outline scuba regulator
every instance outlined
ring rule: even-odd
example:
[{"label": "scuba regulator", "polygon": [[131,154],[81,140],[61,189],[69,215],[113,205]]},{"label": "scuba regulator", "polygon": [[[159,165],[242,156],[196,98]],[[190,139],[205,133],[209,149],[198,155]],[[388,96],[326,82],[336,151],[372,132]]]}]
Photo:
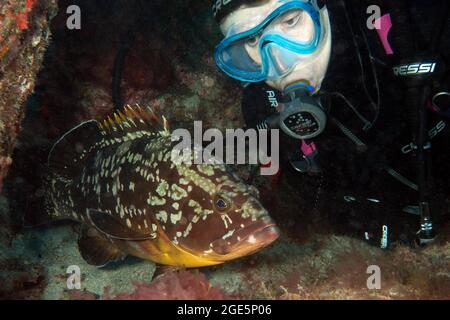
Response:
[{"label": "scuba regulator", "polygon": [[327,117],[324,109],[320,101],[320,98],[311,96],[309,87],[304,86],[286,90],[282,104],[282,108],[281,112],[272,115],[265,120],[258,128],[278,128],[291,137],[302,140],[311,139],[316,137],[324,131],[327,121]]},{"label": "scuba regulator", "polygon": [[257,125],[257,129],[280,129],[289,136],[295,139],[301,140],[301,149],[304,155],[302,160],[298,161],[294,160],[290,161],[294,169],[300,172],[308,172],[317,173],[321,170],[315,158],[318,154],[318,152],[314,142],[308,140],[316,137],[324,131],[327,123],[327,116],[326,111],[321,102],[320,97],[311,95],[314,89],[310,86],[303,83],[287,87],[284,93],[280,106],[280,111],[269,116],[262,122]]}]

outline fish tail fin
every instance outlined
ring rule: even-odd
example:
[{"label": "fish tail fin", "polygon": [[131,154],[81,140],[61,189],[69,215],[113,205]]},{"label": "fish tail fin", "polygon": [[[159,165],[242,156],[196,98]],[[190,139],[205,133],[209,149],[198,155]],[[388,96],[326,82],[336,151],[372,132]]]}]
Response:
[{"label": "fish tail fin", "polygon": [[[80,175],[91,150],[95,143],[101,139],[101,136],[97,120],[90,120],[80,124],[66,132],[55,142],[51,148],[47,158],[47,162],[43,170],[42,183],[40,190],[42,190],[41,199],[31,199],[29,207],[27,204],[26,216],[24,220],[24,225],[32,227],[50,223],[55,220],[68,219],[70,210],[64,204],[58,191],[65,190],[70,185],[74,178]],[[36,214],[36,210],[43,213],[41,214]]]},{"label": "fish tail fin", "polygon": [[55,214],[56,210],[55,204],[52,200],[51,193],[51,184],[59,178],[55,173],[46,166],[42,168],[42,176],[40,185],[35,192],[28,194],[23,205],[24,210],[22,226],[26,228],[32,228],[50,224],[55,221],[64,218]]},{"label": "fish tail fin", "polygon": [[22,212],[21,217],[21,227],[28,228],[32,228],[50,224],[54,220],[49,213],[52,211],[47,209],[48,206],[46,194],[47,184],[47,173],[48,171],[46,166],[40,166],[40,170],[41,182],[35,188],[32,192],[27,193],[27,195],[21,198],[23,201],[14,205],[14,210],[19,210]]}]

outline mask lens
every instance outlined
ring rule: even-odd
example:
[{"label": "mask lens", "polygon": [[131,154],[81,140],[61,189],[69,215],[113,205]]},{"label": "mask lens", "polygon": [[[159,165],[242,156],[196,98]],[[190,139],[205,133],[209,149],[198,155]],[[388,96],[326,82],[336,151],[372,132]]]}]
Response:
[{"label": "mask lens", "polygon": [[218,66],[226,73],[231,76],[240,80],[249,79],[254,79],[254,81],[259,81],[263,80],[262,71],[262,65],[261,56],[259,52],[259,38],[255,35],[254,37],[241,39],[230,43],[215,52],[215,59]]},{"label": "mask lens", "polygon": [[278,32],[282,34],[292,42],[306,45],[311,44],[314,39],[316,35],[316,31],[312,17],[304,10],[300,9],[292,9],[282,14],[276,19],[272,22],[265,32],[269,32],[273,31]]},{"label": "mask lens", "polygon": [[275,79],[288,73],[292,70],[295,65],[299,60],[299,55],[280,46],[275,43],[269,43],[264,49],[264,53],[263,53],[267,70],[267,79],[270,80]]}]

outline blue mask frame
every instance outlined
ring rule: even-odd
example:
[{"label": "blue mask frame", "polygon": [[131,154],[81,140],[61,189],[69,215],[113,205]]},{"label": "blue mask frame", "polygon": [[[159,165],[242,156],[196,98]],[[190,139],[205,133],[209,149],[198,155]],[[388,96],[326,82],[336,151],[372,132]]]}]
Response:
[{"label": "blue mask frame", "polygon": [[[269,69],[270,53],[268,52],[269,44],[275,44],[296,54],[305,55],[313,53],[316,51],[322,37],[321,28],[320,13],[318,9],[309,2],[299,1],[291,1],[277,8],[258,25],[250,30],[224,38],[215,48],[214,53],[214,58],[217,65],[222,71],[232,78],[245,82],[258,82],[266,80],[268,75]],[[281,34],[271,33],[264,35],[260,38],[258,45],[262,60],[262,64],[257,71],[245,70],[244,68],[240,68],[235,64],[227,62],[223,58],[225,51],[238,41],[263,33],[266,27],[275,19],[280,15],[292,9],[301,9],[307,12],[312,19],[315,30],[315,34],[311,42],[306,44],[293,41],[285,37]]]}]

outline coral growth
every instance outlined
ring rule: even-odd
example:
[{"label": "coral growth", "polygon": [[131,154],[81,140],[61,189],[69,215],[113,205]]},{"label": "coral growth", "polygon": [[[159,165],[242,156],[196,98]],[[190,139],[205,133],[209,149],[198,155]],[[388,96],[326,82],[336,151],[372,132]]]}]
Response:
[{"label": "coral growth", "polygon": [[105,287],[104,294],[100,297],[88,291],[75,290],[71,291],[68,298],[75,300],[94,300],[98,299],[109,300],[221,300],[229,298],[219,289],[212,286],[203,273],[197,272],[184,271],[168,272],[155,279],[149,283],[132,281],[135,288],[133,292],[112,293],[110,287]]},{"label": "coral growth", "polygon": [[21,12],[17,13],[16,18],[17,27],[21,30],[24,30],[28,28],[28,23],[29,15],[35,3],[35,0],[26,0],[25,8]]},{"label": "coral growth", "polygon": [[135,282],[135,291],[131,293],[122,293],[111,295],[108,289],[105,289],[104,299],[131,300],[221,300],[227,298],[220,290],[211,286],[211,285],[202,272],[195,273],[187,271],[182,271],[178,272],[169,272],[156,279],[149,284],[139,282]]}]

